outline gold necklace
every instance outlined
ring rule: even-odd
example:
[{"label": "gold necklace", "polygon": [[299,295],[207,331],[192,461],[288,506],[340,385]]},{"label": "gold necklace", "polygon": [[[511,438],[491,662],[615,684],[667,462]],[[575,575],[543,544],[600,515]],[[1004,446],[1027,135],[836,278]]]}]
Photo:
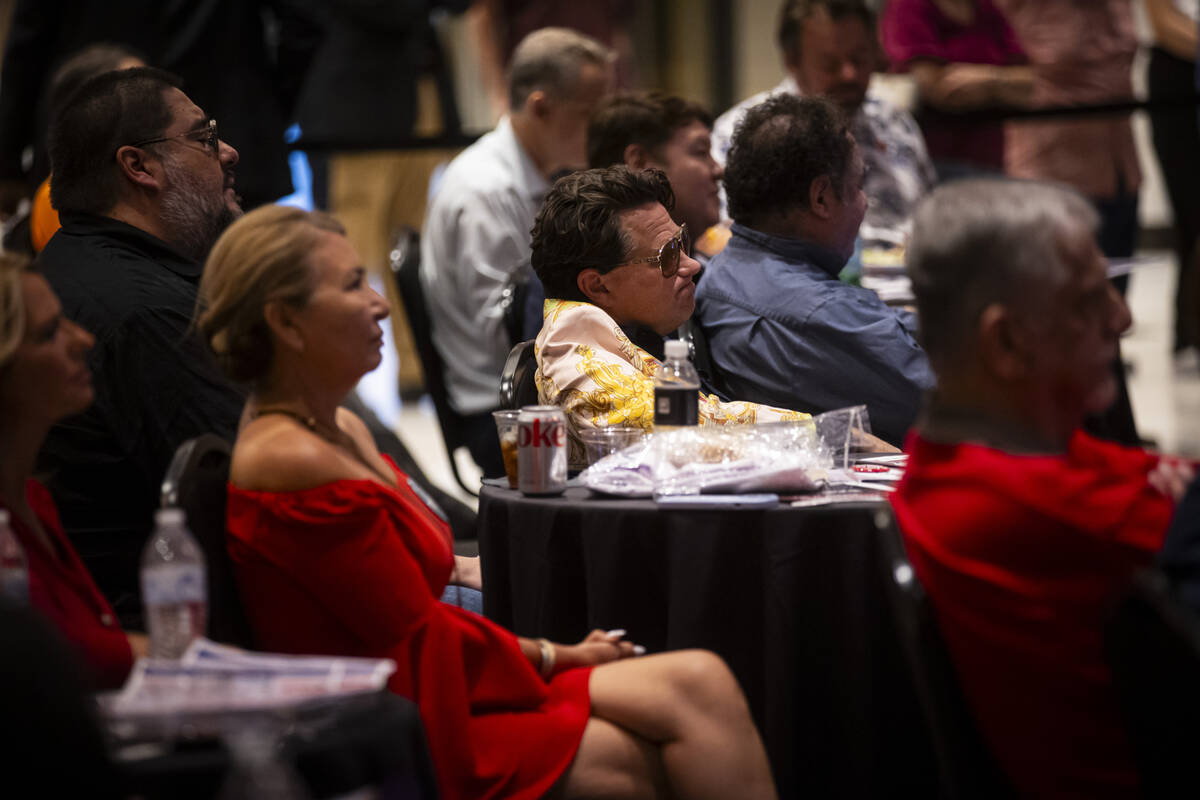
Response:
[{"label": "gold necklace", "polygon": [[335,434],[331,436],[321,430],[328,427],[320,423],[312,416],[306,416],[291,409],[279,406],[256,408],[251,418],[255,419],[268,414],[276,414],[290,417],[321,438],[348,453],[375,475],[381,477],[387,485],[394,485],[394,477],[386,476],[365,458],[351,437],[335,425]]}]

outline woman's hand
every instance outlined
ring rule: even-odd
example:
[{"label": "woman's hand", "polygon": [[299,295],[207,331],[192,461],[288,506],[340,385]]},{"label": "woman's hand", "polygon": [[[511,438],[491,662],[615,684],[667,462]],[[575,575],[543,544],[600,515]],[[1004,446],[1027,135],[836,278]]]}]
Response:
[{"label": "woman's hand", "polygon": [[144,634],[131,632],[127,632],[126,635],[135,661],[140,658],[148,656],[148,637]]},{"label": "woman's hand", "polygon": [[623,640],[624,630],[619,629],[611,631],[594,630],[577,645],[554,645],[557,655],[555,663],[555,672],[576,667],[592,666],[644,654],[645,648]]},{"label": "woman's hand", "polygon": [[482,591],[482,579],[479,558],[455,555],[455,567],[450,577],[449,583]]}]

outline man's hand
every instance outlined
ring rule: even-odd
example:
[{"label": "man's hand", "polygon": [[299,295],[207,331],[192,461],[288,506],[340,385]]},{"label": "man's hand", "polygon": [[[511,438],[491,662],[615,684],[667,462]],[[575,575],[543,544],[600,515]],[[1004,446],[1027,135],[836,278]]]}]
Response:
[{"label": "man's hand", "polygon": [[1150,485],[1176,502],[1180,500],[1195,477],[1195,469],[1189,461],[1168,457],[1162,457],[1156,467],[1148,474],[1147,479]]}]

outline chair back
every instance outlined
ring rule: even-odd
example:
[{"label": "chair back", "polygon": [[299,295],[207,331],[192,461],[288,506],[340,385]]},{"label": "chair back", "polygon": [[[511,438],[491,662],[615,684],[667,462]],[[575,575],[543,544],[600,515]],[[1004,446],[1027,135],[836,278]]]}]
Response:
[{"label": "chair back", "polygon": [[1106,651],[1119,704],[1124,716],[1140,779],[1141,789],[1146,797],[1178,797],[1182,788],[1195,784],[1193,760],[1200,749],[1200,617],[1176,598],[1167,575],[1150,568],[1136,575],[1130,592],[1119,605],[1106,630]]},{"label": "chair back", "polygon": [[478,491],[470,487],[459,474],[453,452],[467,444],[462,432],[466,429],[463,418],[450,404],[444,373],[444,364],[434,344],[431,321],[420,277],[420,236],[412,227],[403,226],[398,231],[389,256],[389,264],[406,313],[424,375],[426,389],[429,393],[435,409],[453,475],[461,487],[472,496],[477,496]]},{"label": "chair back", "polygon": [[245,647],[253,647],[251,630],[237,584],[232,562],[226,548],[226,504],[231,452],[230,444],[215,434],[205,434],[185,442],[177,449],[164,478],[161,495],[163,507],[177,507],[184,510],[188,526],[206,556],[208,583],[208,636],[213,640]]},{"label": "chair back", "polygon": [[523,406],[538,404],[539,398],[535,377],[537,366],[533,339],[517,343],[509,352],[501,376],[500,399],[500,407],[504,409],[519,409]]},{"label": "chair back", "polygon": [[720,400],[728,402],[734,399],[722,375],[713,360],[706,334],[697,320],[693,317],[684,322],[678,330],[678,337],[688,343],[692,362],[701,380],[702,388],[705,392],[717,395]]},{"label": "chair back", "polygon": [[994,761],[980,735],[969,710],[946,646],[940,634],[931,604],[908,559],[903,540],[890,510],[881,510],[875,521],[881,537],[881,553],[889,604],[938,760],[941,795],[948,800],[963,798],[1007,798],[1015,796],[1011,786]]}]

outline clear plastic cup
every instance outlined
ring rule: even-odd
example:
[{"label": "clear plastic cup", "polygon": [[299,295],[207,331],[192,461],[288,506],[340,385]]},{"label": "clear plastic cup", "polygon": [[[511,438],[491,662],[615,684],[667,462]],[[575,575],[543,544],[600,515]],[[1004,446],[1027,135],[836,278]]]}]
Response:
[{"label": "clear plastic cup", "polygon": [[520,412],[516,410],[505,409],[492,412],[496,423],[502,457],[510,487],[515,489],[518,485],[518,465],[517,426],[518,417]]},{"label": "clear plastic cup", "polygon": [[642,441],[646,434],[642,428],[618,426],[606,427],[580,430],[580,436],[585,446],[587,461],[590,466],[606,456]]}]

